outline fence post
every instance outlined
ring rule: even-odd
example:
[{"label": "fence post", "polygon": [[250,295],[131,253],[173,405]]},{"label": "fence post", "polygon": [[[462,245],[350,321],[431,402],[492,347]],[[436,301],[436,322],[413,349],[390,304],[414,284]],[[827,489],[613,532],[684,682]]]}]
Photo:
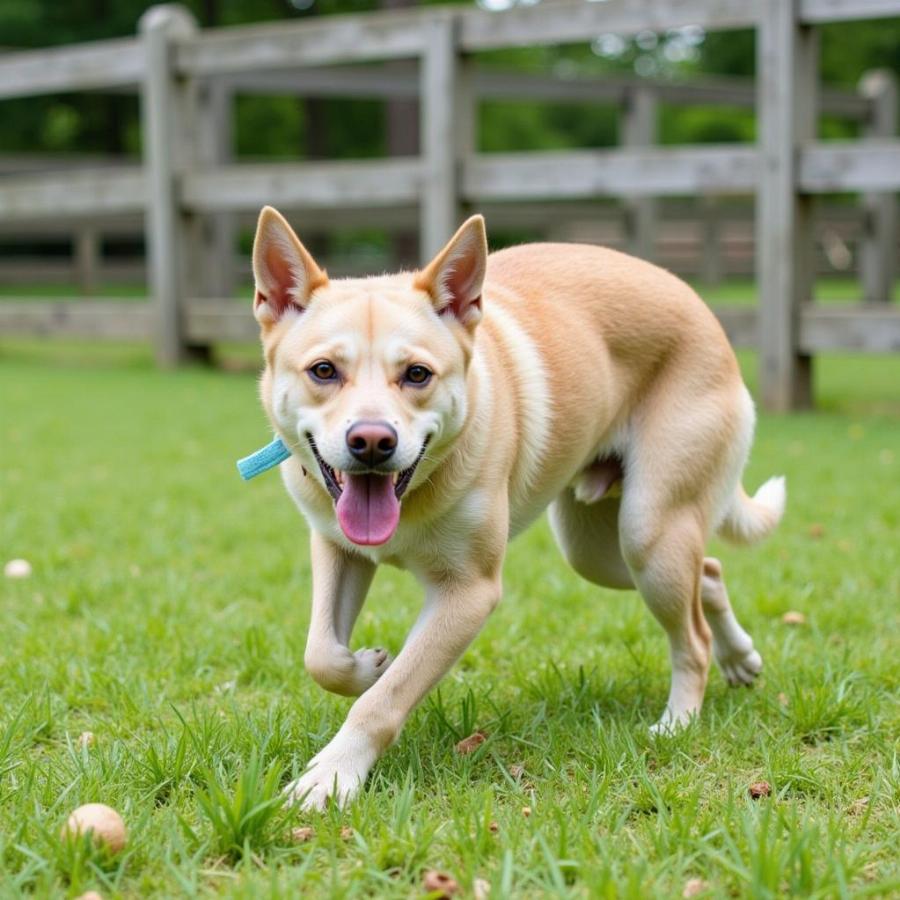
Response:
[{"label": "fence post", "polygon": [[[897,202],[894,193],[867,193],[862,198],[864,213],[864,232],[861,245],[860,262],[864,302],[891,303],[897,248]],[[897,133],[897,109],[898,93],[896,76],[890,70],[874,70],[865,74],[859,83],[859,91],[870,103],[869,117],[863,130],[866,138],[894,138]]]},{"label": "fence post", "polygon": [[459,60],[457,48],[455,19],[450,15],[437,12],[422,24],[427,33],[426,47],[420,63],[421,90],[420,95],[422,175],[421,202],[421,254],[423,263],[435,255],[452,235],[458,224],[459,212],[459,167],[457,163],[457,141],[454,130]]},{"label": "fence post", "polygon": [[[202,166],[216,166],[231,161],[233,148],[233,94],[230,86],[221,79],[208,81],[198,86],[196,111],[197,133],[196,162]],[[235,261],[237,246],[235,215],[229,211],[208,215],[201,224],[197,250],[202,254],[201,276],[198,286],[204,297],[231,298],[235,290]]]},{"label": "fence post", "polygon": [[186,9],[176,5],[163,5],[150,8],[140,19],[139,30],[143,38],[145,67],[141,96],[143,153],[147,195],[146,224],[149,281],[156,315],[156,355],[160,365],[171,367],[194,355],[186,340],[183,321],[183,301],[186,296],[189,248],[194,241],[191,226],[180,205],[178,193],[178,182],[192,144],[188,109],[191,103],[190,86],[177,76],[172,65],[172,48],[176,39],[190,36],[196,29],[196,21]]},{"label": "fence post", "polygon": [[699,206],[701,239],[700,260],[699,268],[702,284],[710,286],[719,285],[724,279],[723,238],[724,217],[717,197],[713,195],[705,195],[700,200]]},{"label": "fence post", "polygon": [[759,293],[759,373],[763,407],[779,412],[811,406],[812,359],[799,351],[799,321],[801,304],[811,300],[813,291],[811,197],[799,194],[797,164],[799,144],[815,137],[817,113],[818,32],[798,21],[797,10],[799,0],[760,0],[757,34],[757,101],[759,164],[756,219],[756,274]]},{"label": "fence post", "polygon": [[[622,131],[622,145],[631,148],[645,148],[654,145],[657,135],[658,106],[656,93],[651,87],[635,87],[626,92],[623,112]],[[655,256],[655,237],[657,214],[657,203],[654,197],[637,197],[626,200],[627,249],[630,253],[643,259],[652,260]]]},{"label": "fence post", "polygon": [[87,225],[78,229],[74,236],[73,245],[76,276],[80,292],[85,295],[93,295],[97,289],[101,252],[101,244],[100,237],[95,229]]}]

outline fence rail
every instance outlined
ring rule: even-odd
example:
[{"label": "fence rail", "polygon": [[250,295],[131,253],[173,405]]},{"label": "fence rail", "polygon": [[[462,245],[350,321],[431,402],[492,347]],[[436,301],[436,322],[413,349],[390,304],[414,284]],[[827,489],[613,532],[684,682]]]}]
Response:
[{"label": "fence rail", "polygon": [[[143,161],[137,166],[0,174],[0,231],[69,222],[129,221],[145,216],[152,303],[0,301],[0,333],[79,335],[134,339],[154,335],[160,363],[173,364],[213,341],[248,338],[256,331],[247,310],[220,300],[215,278],[205,280],[196,273],[218,268],[198,260],[233,255],[235,219],[268,202],[321,213],[322,220],[363,209],[369,221],[405,221],[417,210],[423,258],[444,243],[466,205],[517,204],[524,210],[604,197],[624,198],[633,250],[653,247],[657,197],[755,195],[757,202],[757,265],[760,293],[758,308],[716,311],[734,343],[760,349],[763,403],[774,410],[808,405],[812,355],[844,348],[891,353],[900,349],[900,310],[887,303],[837,309],[811,305],[813,195],[837,192],[862,193],[865,212],[862,273],[866,299],[885,301],[891,292],[897,243],[896,196],[900,186],[900,142],[897,138],[896,87],[888,75],[868,77],[857,94],[819,88],[817,25],[900,14],[900,0],[632,0],[562,0],[497,13],[461,7],[435,7],[200,31],[187,11],[177,6],[152,7],[142,18],[138,38],[0,55],[0,99],[76,90],[139,91],[142,103]],[[227,152],[230,98],[239,92],[419,99],[421,140],[419,155],[378,160],[266,164],[234,163]],[[593,34],[659,31],[697,24],[709,30],[756,29],[758,82],[753,87],[722,78],[681,84],[617,78],[561,78],[531,73],[510,73],[479,64],[472,54],[501,48],[582,42]],[[476,105],[485,98],[616,104],[623,108],[623,146],[617,149],[478,154]],[[759,137],[755,145],[654,147],[658,103],[717,103],[756,107]],[[861,122],[864,138],[850,142],[817,142],[816,119],[822,111]]]}]

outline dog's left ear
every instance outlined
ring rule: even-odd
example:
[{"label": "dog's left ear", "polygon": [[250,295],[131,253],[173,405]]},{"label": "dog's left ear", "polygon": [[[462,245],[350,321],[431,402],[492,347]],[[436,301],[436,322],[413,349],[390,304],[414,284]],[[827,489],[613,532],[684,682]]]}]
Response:
[{"label": "dog's left ear", "polygon": [[476,215],[471,217],[462,225],[444,248],[416,277],[415,286],[429,294],[436,310],[441,314],[451,314],[470,331],[475,328],[482,316],[481,302],[488,252],[484,220],[482,216]]}]

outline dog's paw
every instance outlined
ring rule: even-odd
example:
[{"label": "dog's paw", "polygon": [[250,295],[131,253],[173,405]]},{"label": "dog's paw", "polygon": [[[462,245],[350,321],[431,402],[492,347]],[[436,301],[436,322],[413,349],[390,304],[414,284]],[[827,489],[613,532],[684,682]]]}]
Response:
[{"label": "dog's paw", "polygon": [[302,776],[287,786],[285,793],[289,804],[298,806],[304,810],[323,810],[330,801],[342,807],[359,792],[377,756],[373,743],[365,733],[344,726],[326,747],[311,760]]},{"label": "dog's paw", "polygon": [[354,656],[355,660],[354,679],[357,694],[361,694],[375,683],[386,670],[392,661],[392,656],[381,647],[372,649],[366,648],[355,651]]},{"label": "dog's paw", "polygon": [[748,649],[729,648],[725,651],[715,646],[714,651],[717,663],[729,686],[751,686],[762,670],[763,664],[761,656],[754,648],[751,641]]}]

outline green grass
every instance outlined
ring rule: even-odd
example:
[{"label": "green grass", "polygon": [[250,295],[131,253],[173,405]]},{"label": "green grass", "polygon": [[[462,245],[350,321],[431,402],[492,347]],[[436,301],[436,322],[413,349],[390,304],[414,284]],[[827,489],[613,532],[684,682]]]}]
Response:
[{"label": "green grass", "polygon": [[[715,285],[694,283],[695,288],[709,304],[743,305],[755,303],[757,285],[750,279],[732,278]],[[14,297],[18,299],[69,299],[78,295],[78,288],[71,284],[51,283],[35,283],[31,284],[0,284],[0,297]],[[831,277],[818,279],[815,289],[816,302],[845,304],[859,302],[862,296],[862,289],[858,279],[839,277]],[[133,300],[146,300],[146,287],[133,282],[121,283],[116,282],[99,284],[96,293],[97,299],[110,298]],[[894,283],[893,300],[900,303],[900,279]],[[251,297],[252,289],[249,282],[240,290],[240,296],[246,298]]]},{"label": "green grass", "polygon": [[[419,897],[425,869],[446,870],[471,897],[474,879],[487,879],[495,897],[678,897],[691,877],[708,882],[707,896],[896,896],[900,889],[896,842],[900,809],[898,600],[899,594],[900,359],[825,358],[816,374],[823,411],[786,418],[763,417],[746,484],[783,471],[789,477],[789,514],[776,536],[758,549],[721,549],[734,605],[767,662],[758,686],[734,691],[714,672],[701,721],[674,738],[652,739],[646,730],[664,705],[669,676],[664,636],[636,595],[604,592],[581,582],[563,565],[543,521],[510,546],[504,600],[477,641],[379,764],[361,798],[345,811],[303,815],[279,808],[276,792],[338,728],[349,701],[323,693],[302,670],[310,579],[305,528],[274,474],[243,485],[233,460],[263,444],[268,433],[250,373],[155,372],[144,348],[3,343],[0,351],[0,555],[31,560],[33,577],[0,584],[0,896],[72,897],[92,887],[107,896]],[[412,578],[387,569],[379,574],[353,641],[398,649],[420,601]],[[105,859],[88,844],[60,842],[59,829],[72,807],[91,801],[107,802],[122,812],[132,836],[125,855]],[[489,737],[470,757],[455,754],[454,744],[477,728]],[[769,799],[750,800],[748,785],[763,779],[773,786]],[[790,627],[781,621],[788,609],[804,613],[806,625]],[[297,844],[290,835],[297,826],[313,827],[313,838]],[[97,735],[92,748],[77,745],[86,729]]]}]

